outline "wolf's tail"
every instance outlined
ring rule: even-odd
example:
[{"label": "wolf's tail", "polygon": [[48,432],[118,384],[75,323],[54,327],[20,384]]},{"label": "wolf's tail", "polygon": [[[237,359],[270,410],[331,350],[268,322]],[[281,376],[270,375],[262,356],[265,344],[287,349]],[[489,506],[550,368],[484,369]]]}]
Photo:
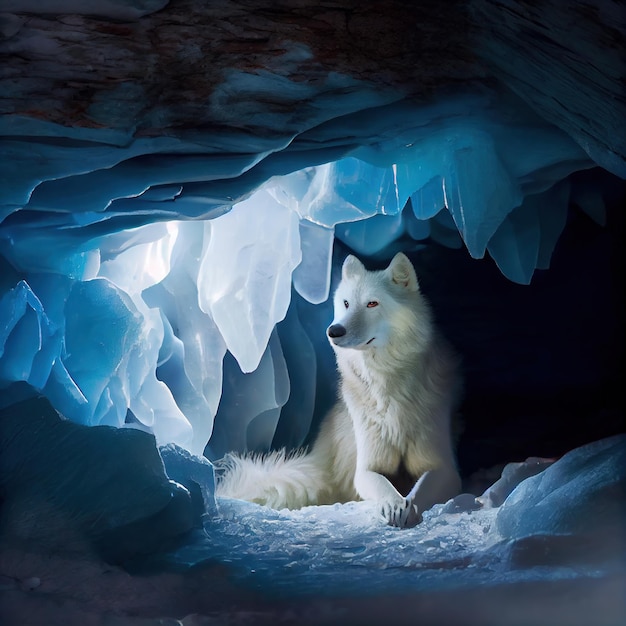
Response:
[{"label": "wolf's tail", "polygon": [[240,456],[235,454],[228,454],[222,459],[215,463],[217,476],[216,495],[246,500],[278,509],[286,508],[293,509],[320,503],[327,479],[322,467],[313,454],[302,451],[290,453],[283,450],[269,453]]}]

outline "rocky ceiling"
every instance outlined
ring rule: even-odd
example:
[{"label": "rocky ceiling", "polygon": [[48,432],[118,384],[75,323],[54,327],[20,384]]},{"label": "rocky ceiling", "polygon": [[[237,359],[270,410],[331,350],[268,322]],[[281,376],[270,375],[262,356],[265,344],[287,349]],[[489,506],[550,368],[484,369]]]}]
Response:
[{"label": "rocky ceiling", "polygon": [[[466,89],[492,89],[502,84],[526,101],[536,112],[571,135],[597,163],[618,176],[626,173],[626,137],[620,132],[626,112],[623,59],[626,24],[622,2],[595,0],[584,2],[501,0],[399,2],[384,0],[275,1],[245,0],[198,2],[191,0],[2,0],[0,18],[0,93],[1,135],[22,136],[40,132],[24,121],[45,120],[69,129],[118,130],[118,141],[141,137],[186,137],[209,131],[213,140],[206,150],[240,152],[245,141],[248,149],[285,145],[334,116],[341,117],[368,107],[408,98],[421,103]],[[340,143],[367,142],[367,128],[358,128],[359,139],[337,130],[334,140]]]}]

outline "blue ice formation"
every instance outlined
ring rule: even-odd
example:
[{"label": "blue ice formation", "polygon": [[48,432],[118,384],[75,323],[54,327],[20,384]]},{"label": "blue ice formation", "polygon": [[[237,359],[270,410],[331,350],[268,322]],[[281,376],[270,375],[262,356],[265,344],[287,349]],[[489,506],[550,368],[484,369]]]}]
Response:
[{"label": "blue ice formation", "polygon": [[[536,268],[547,268],[572,200],[599,222],[604,219],[602,195],[595,189],[570,186],[568,175],[595,165],[576,142],[516,101],[505,111],[490,95],[465,96],[425,106],[396,102],[319,125],[300,136],[248,139],[244,147],[241,137],[133,138],[119,131],[65,128],[32,120],[13,119],[12,136],[1,146],[0,250],[4,259],[0,287],[0,388],[21,382],[47,397],[61,414],[81,424],[127,426],[154,432],[159,444],[175,443],[195,453],[216,457],[231,448],[265,450],[277,442],[298,446],[305,440],[315,412],[325,403],[316,390],[326,370],[333,371],[332,357],[322,332],[328,320],[335,240],[362,256],[384,258],[397,249],[416,249],[425,245],[465,246],[472,257],[491,256],[505,276],[527,285]],[[337,140],[339,123],[347,140]]]},{"label": "blue ice formation", "polygon": [[[618,435],[574,449],[544,471],[523,481],[503,503],[496,518],[497,530],[505,537],[520,537],[541,534],[581,535],[587,532],[616,534],[622,542],[626,542],[626,534],[623,524],[626,514],[626,435]],[[555,507],[555,501],[558,496],[559,505]]]}]

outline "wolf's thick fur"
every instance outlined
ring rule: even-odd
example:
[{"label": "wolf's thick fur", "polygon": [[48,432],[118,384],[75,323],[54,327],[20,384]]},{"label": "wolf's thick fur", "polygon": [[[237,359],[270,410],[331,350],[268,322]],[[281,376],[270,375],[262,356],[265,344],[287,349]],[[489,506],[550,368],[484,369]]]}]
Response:
[{"label": "wolf's thick fur", "polygon": [[280,452],[255,456],[227,455],[222,464],[223,474],[218,482],[217,495],[246,499],[276,508],[299,508],[303,506],[363,499],[376,501],[390,524],[401,526],[412,526],[420,520],[420,512],[459,493],[460,479],[456,468],[451,437],[451,415],[456,405],[460,388],[457,356],[434,329],[430,307],[421,293],[413,266],[404,254],[398,252],[386,270],[369,272],[355,256],[348,256],[343,265],[342,278],[334,297],[334,319],[327,332],[336,356],[340,380],[339,399],[324,421],[311,450],[290,455]]}]

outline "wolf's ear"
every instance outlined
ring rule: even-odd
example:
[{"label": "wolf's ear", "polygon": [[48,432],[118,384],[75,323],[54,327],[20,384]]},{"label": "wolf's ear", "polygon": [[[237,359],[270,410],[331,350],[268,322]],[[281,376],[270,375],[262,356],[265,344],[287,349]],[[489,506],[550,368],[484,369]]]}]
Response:
[{"label": "wolf's ear", "polygon": [[356,257],[352,255],[348,255],[344,261],[342,268],[342,278],[345,279],[358,275],[362,274],[365,270],[364,265]]},{"label": "wolf's ear", "polygon": [[386,272],[390,277],[391,281],[411,291],[419,291],[419,285],[418,280],[413,266],[411,262],[405,254],[400,252],[395,255],[387,269]]}]

